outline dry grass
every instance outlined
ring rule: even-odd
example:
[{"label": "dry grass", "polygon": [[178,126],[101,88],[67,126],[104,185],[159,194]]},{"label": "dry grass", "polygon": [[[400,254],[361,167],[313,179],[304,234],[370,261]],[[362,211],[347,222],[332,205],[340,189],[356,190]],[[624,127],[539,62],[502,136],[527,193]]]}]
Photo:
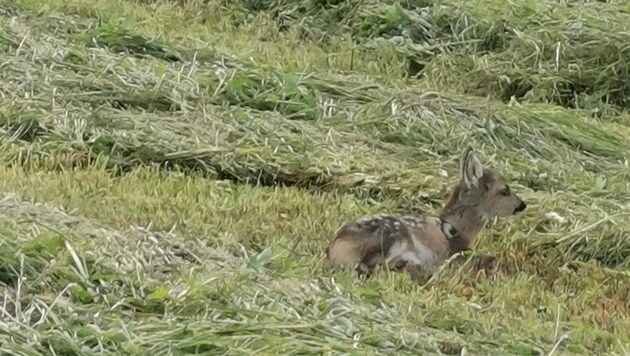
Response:
[{"label": "dry grass", "polygon": [[[266,354],[344,353],[552,354],[628,354],[630,335],[628,209],[628,115],[625,101],[628,6],[621,2],[581,1],[579,5],[560,1],[497,2],[427,1],[380,2],[229,2],[205,4],[201,1],[168,2],[4,0],[0,2],[0,128],[1,144],[0,245],[0,351],[13,354]],[[457,154],[467,143],[475,144],[485,162],[503,171],[529,205],[525,217],[497,222],[484,231],[477,250],[499,255],[498,271],[491,276],[476,273],[471,262],[459,268],[447,266],[425,285],[414,284],[404,275],[381,274],[365,284],[350,273],[328,270],[322,262],[323,250],[336,227],[346,219],[367,213],[438,209],[455,179]]]}]

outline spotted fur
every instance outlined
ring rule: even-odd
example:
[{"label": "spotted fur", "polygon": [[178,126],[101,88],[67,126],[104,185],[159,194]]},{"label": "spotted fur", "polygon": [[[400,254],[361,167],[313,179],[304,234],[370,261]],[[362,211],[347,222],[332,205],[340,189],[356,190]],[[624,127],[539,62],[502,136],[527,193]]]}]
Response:
[{"label": "spotted fur", "polygon": [[488,217],[513,215],[523,211],[526,205],[522,200],[511,192],[503,177],[498,173],[482,166],[471,148],[467,147],[463,153],[460,163],[461,178],[442,210],[435,216],[425,214],[391,215],[380,215],[364,216],[343,224],[336,232],[326,250],[327,261],[332,265],[355,265],[359,271],[369,274],[377,266],[384,265],[393,270],[401,270],[410,266],[415,268],[419,267],[430,270],[440,265],[452,255],[471,248]]}]

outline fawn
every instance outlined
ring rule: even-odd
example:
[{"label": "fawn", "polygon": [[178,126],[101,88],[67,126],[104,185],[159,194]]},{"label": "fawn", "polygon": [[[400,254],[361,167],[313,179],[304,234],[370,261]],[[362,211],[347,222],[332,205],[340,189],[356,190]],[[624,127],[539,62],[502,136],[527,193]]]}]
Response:
[{"label": "fawn", "polygon": [[517,214],[525,210],[527,204],[513,193],[503,176],[495,170],[484,167],[477,157],[472,147],[467,146],[462,153],[459,166],[461,178],[452,191],[450,197],[437,216],[425,215],[381,215],[365,216],[345,223],[336,232],[326,250],[326,259],[330,265],[340,265],[355,266],[358,273],[370,275],[376,266],[385,265],[390,269],[398,271],[405,270],[413,275],[421,270],[428,271],[436,268],[453,255],[472,248],[477,236],[488,220],[497,216],[504,217]]}]

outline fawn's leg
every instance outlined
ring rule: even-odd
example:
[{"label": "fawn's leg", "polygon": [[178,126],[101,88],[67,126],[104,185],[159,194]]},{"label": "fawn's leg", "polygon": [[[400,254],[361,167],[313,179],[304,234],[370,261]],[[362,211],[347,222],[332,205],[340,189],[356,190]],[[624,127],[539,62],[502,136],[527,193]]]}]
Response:
[{"label": "fawn's leg", "polygon": [[[479,270],[483,270],[487,273],[491,273],[493,269],[494,270],[497,258],[493,255],[482,254],[475,257],[474,267]],[[451,260],[450,265],[455,267],[459,267],[466,262],[469,258],[465,257],[464,255],[460,254],[455,257]]]},{"label": "fawn's leg", "polygon": [[364,279],[369,279],[372,275],[375,268],[380,264],[384,263],[384,257],[379,253],[370,254],[365,256],[357,266],[355,270],[360,276],[366,278]]},{"label": "fawn's leg", "polygon": [[431,277],[435,269],[429,268],[423,266],[417,265],[409,265],[404,269],[410,276],[413,281],[422,283],[426,283]]},{"label": "fawn's leg", "polygon": [[425,282],[429,278],[431,273],[426,267],[419,265],[414,265],[409,263],[405,261],[398,260],[390,269],[396,272],[403,272],[408,273],[410,277],[413,281],[420,282]]},{"label": "fawn's leg", "polygon": [[490,255],[485,255],[485,254],[480,256],[480,259],[478,263],[478,268],[482,269],[487,272],[490,272],[495,269],[496,265],[496,260],[497,260],[496,256]]}]

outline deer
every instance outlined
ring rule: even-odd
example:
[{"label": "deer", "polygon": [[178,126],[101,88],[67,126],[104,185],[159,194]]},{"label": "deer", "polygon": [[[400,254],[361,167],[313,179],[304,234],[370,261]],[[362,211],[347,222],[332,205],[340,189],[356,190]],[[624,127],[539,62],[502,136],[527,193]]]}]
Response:
[{"label": "deer", "polygon": [[[440,210],[434,215],[420,213],[403,215],[380,214],[360,217],[342,224],[334,234],[326,249],[326,260],[330,266],[354,266],[357,272],[367,277],[371,276],[375,268],[382,266],[394,271],[408,271],[413,277],[422,271],[433,271],[453,255],[472,249],[477,238],[487,221],[496,217],[507,217],[521,213],[526,209],[527,204],[513,192],[503,175],[496,170],[483,166],[472,147],[468,145],[464,149],[459,160],[460,179],[452,189],[449,198]],[[494,263],[494,256],[483,256],[487,263]]]}]

